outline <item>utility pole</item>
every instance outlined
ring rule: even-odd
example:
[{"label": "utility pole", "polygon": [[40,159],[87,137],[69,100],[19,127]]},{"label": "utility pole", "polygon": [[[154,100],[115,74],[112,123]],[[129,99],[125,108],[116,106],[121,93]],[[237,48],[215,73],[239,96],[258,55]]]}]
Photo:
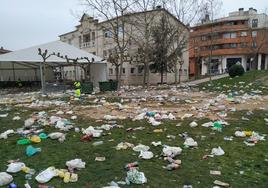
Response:
[{"label": "utility pole", "polygon": [[211,28],[210,43],[210,49],[209,64],[208,62],[209,68],[209,78],[210,82],[212,80],[211,69],[212,54],[212,44],[213,30],[213,0],[210,0],[211,12]]}]

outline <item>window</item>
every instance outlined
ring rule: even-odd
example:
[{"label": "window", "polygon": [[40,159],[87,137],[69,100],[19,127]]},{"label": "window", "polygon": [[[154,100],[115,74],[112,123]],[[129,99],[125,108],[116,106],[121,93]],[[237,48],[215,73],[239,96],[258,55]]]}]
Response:
[{"label": "window", "polygon": [[109,68],[109,75],[113,75],[113,68]]},{"label": "window", "polygon": [[252,37],[256,37],[257,35],[257,31],[252,31]]},{"label": "window", "polygon": [[71,39],[68,39],[68,43],[71,44]]},{"label": "window", "polygon": [[95,32],[92,32],[92,39],[94,42],[95,38]]},{"label": "window", "polygon": [[112,31],[110,30],[108,30],[104,32],[105,39],[106,38],[112,38]]},{"label": "window", "polygon": [[92,52],[93,55],[96,55],[96,52]]},{"label": "window", "polygon": [[125,68],[122,68],[122,73],[125,74]]},{"label": "window", "polygon": [[235,33],[230,33],[231,38],[237,38],[237,34]]},{"label": "window", "polygon": [[184,69],[184,75],[187,75],[187,69]]},{"label": "window", "polygon": [[243,37],[247,36],[247,31],[242,31],[241,34],[242,38]]},{"label": "window", "polygon": [[254,28],[258,27],[258,19],[253,19],[252,22],[252,27]]},{"label": "window", "polygon": [[140,75],[143,71],[143,65],[139,65],[138,68],[138,72]]},{"label": "window", "polygon": [[252,47],[255,48],[257,47],[257,42],[255,41],[252,42]]},{"label": "window", "polygon": [[90,42],[90,34],[87,34],[83,36],[84,42]]},{"label": "window", "polygon": [[201,40],[203,41],[207,40],[207,36],[201,36]]},{"label": "window", "polygon": [[223,36],[223,38],[230,38],[230,33],[224,33]]},{"label": "window", "polygon": [[246,42],[242,42],[241,44],[240,42],[240,47],[243,48],[247,48],[248,44]]},{"label": "window", "polygon": [[236,48],[237,46],[237,44],[235,43],[231,43],[230,46],[230,48]]},{"label": "window", "polygon": [[130,73],[133,74],[135,73],[135,68],[130,68]]},{"label": "window", "polygon": [[82,38],[83,37],[79,36],[79,45],[80,49],[82,45]]}]

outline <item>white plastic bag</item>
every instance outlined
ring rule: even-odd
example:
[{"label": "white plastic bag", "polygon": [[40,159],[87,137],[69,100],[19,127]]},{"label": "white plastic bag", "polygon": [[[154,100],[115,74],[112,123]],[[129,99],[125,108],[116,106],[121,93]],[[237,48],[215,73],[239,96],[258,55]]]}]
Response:
[{"label": "white plastic bag", "polygon": [[55,167],[50,167],[40,173],[35,177],[36,181],[38,181],[40,183],[45,183],[50,181],[53,177],[57,176],[56,170]]},{"label": "white plastic bag", "polygon": [[150,159],[155,155],[150,151],[141,151],[139,157],[139,158],[146,159]]},{"label": "white plastic bag", "polygon": [[165,146],[163,149],[163,153],[166,154],[164,155],[172,158],[180,154],[181,154],[182,150],[180,147],[175,147]]},{"label": "white plastic bag", "polygon": [[150,147],[145,145],[140,144],[136,146],[133,148],[134,151],[139,152],[143,151],[147,151],[151,148]]},{"label": "white plastic bag", "polygon": [[21,171],[22,168],[25,167],[25,164],[21,162],[16,162],[12,163],[11,162],[8,166],[7,164],[8,167],[6,171],[9,173],[16,173],[20,171]]},{"label": "white plastic bag", "polygon": [[25,120],[24,125],[25,127],[29,127],[34,124],[35,120],[32,118],[28,118],[30,119]]},{"label": "white plastic bag", "polygon": [[194,141],[194,139],[190,137],[189,137],[185,139],[184,145],[191,147],[197,147],[198,145],[196,141]]},{"label": "white plastic bag", "polygon": [[0,172],[0,186],[3,186],[8,184],[12,182],[13,181],[13,177],[9,174],[5,172]]},{"label": "white plastic bag", "polygon": [[0,134],[0,139],[7,139],[9,134],[13,134],[14,132],[15,131],[11,129],[9,130],[8,130]]},{"label": "white plastic bag", "polygon": [[190,127],[194,128],[192,127],[197,127],[199,125],[194,121],[189,124],[190,126]]},{"label": "white plastic bag", "polygon": [[225,153],[221,147],[220,146],[217,148],[213,148],[211,152],[212,155],[221,156],[225,154]]},{"label": "white plastic bag", "polygon": [[80,169],[85,168],[86,163],[84,162],[80,159],[76,159],[68,161],[67,160],[66,165],[67,167],[72,168]]}]

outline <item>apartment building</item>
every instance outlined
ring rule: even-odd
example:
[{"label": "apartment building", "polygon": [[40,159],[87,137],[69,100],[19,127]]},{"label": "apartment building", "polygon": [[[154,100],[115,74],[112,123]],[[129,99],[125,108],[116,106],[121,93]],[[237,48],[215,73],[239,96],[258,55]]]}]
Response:
[{"label": "apartment building", "polygon": [[257,10],[253,8],[249,8],[246,12],[242,7],[238,11],[232,12],[226,17],[211,21],[208,15],[203,19],[201,23],[191,28],[190,39],[190,76],[194,76],[210,74],[218,74],[226,72],[230,66],[236,63],[241,63],[246,71],[253,70],[259,70],[268,69],[268,16],[265,14],[258,14]]},{"label": "apartment building", "polygon": [[[100,21],[86,14],[84,14],[81,19],[79,25],[77,25],[75,30],[71,32],[63,34],[59,36],[61,41],[68,43],[86,51],[94,54],[107,60],[109,56],[112,52],[116,45],[114,38],[112,37],[113,33],[109,28],[109,22],[114,21],[113,19],[110,20]],[[138,85],[143,83],[143,65],[136,63],[126,61],[123,66],[122,73],[122,83],[126,85]],[[167,10],[160,8],[156,8],[145,13],[155,17],[160,17],[154,20],[160,20],[161,14],[165,14],[177,28],[184,31],[185,35],[189,36],[189,28],[184,25],[171,14]],[[183,60],[184,62],[181,73],[181,80],[187,80],[189,74],[188,70],[189,66],[189,52],[185,51],[183,54]],[[107,65],[107,79],[116,79],[116,67],[108,62]],[[130,40],[127,50],[127,53],[136,53],[140,50],[135,43],[135,41]],[[149,81],[152,85],[160,82],[160,76],[158,73],[154,73],[150,72],[149,77]],[[74,67],[65,67],[65,78],[74,80]],[[175,80],[175,73],[166,73],[164,76],[164,82],[169,83],[173,83]],[[145,12],[138,12],[134,13],[129,13],[123,16],[128,16],[128,18],[135,17],[137,18],[137,16],[142,17]],[[78,78],[83,77],[83,71],[77,66],[77,72]],[[118,27],[118,33],[122,35],[122,29]],[[126,30],[132,26],[129,25],[125,26]],[[131,32],[135,34],[135,29]],[[129,35],[129,33],[125,33],[125,35]]]}]

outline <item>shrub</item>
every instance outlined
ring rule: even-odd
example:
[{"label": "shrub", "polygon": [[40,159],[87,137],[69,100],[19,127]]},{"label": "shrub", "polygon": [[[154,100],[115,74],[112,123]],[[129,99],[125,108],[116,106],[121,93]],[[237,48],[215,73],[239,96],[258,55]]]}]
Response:
[{"label": "shrub", "polygon": [[245,71],[242,65],[240,64],[235,64],[231,66],[229,70],[229,73],[230,77],[241,76],[245,73]]}]

